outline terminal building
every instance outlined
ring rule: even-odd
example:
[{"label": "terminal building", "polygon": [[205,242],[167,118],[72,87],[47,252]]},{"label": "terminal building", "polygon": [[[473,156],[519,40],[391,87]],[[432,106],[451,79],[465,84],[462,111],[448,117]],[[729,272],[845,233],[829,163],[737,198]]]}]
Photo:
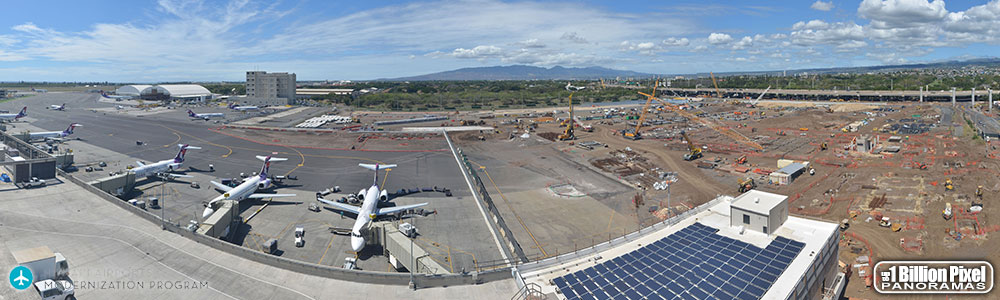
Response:
[{"label": "terminal building", "polygon": [[563,299],[839,299],[847,279],[838,267],[839,233],[837,224],[788,215],[787,196],[752,190],[737,197],[723,196],[655,225],[612,241],[552,258],[520,265],[514,273],[520,284],[540,286],[541,292]]},{"label": "terminal building", "polygon": [[247,71],[245,86],[247,97],[238,98],[239,104],[244,105],[269,106],[279,106],[291,104],[296,98],[296,74],[283,72],[277,73],[268,73],[264,71]]}]

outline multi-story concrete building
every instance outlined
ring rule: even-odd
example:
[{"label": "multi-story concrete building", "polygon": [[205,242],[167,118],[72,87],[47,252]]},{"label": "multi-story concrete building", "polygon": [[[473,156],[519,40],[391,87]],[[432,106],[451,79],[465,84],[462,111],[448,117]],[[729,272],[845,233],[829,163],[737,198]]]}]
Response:
[{"label": "multi-story concrete building", "polygon": [[239,98],[242,104],[251,105],[286,105],[295,100],[296,92],[296,74],[283,72],[277,73],[268,73],[264,71],[247,71],[245,86],[247,97],[243,98]]}]

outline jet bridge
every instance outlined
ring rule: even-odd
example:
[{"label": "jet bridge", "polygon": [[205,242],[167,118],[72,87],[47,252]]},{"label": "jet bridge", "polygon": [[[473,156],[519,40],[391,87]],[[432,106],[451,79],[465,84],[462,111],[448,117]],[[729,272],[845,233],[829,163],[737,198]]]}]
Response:
[{"label": "jet bridge", "polygon": [[416,273],[431,274],[449,274],[449,270],[430,257],[429,253],[416,244],[413,244],[410,238],[396,228],[394,223],[390,222],[381,222],[371,228],[381,231],[383,239],[384,249],[388,255],[390,264],[397,269],[403,267]]}]

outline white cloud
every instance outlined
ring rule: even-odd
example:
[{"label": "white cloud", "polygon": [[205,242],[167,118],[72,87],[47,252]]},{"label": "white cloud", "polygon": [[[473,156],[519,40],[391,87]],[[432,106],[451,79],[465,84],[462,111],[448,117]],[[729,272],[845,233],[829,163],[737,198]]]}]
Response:
[{"label": "white cloud", "polygon": [[685,38],[677,38],[671,37],[662,41],[663,46],[674,47],[684,47],[689,45],[690,43],[689,39]]},{"label": "white cloud", "polygon": [[487,58],[498,57],[502,55],[502,50],[498,47],[490,45],[491,46],[477,46],[471,49],[458,48],[454,50],[450,55],[457,58],[465,58],[480,59]]},{"label": "white cloud", "polygon": [[808,47],[819,45],[832,45],[854,41],[861,41],[866,38],[864,28],[860,25],[840,22],[834,23],[828,23],[818,20],[814,20],[807,22],[799,22],[793,25],[793,30],[790,35],[791,44]]},{"label": "white cloud", "polygon": [[514,44],[516,45],[523,48],[544,48],[547,46],[546,45],[542,43],[537,38],[534,38],[526,40],[519,42]]},{"label": "white cloud", "polygon": [[753,46],[753,38],[752,38],[748,36],[744,36],[743,38],[733,44],[732,49],[737,50],[741,50],[746,49],[752,46]]},{"label": "white cloud", "polygon": [[863,0],[858,9],[859,16],[871,20],[873,26],[881,28],[920,27],[927,24],[942,21],[946,16],[948,12],[945,7],[945,2],[941,0],[928,1],[924,0]]},{"label": "white cloud", "polygon": [[565,40],[570,41],[576,43],[585,44],[589,43],[586,39],[581,36],[580,36],[575,32],[565,32],[560,38],[561,40]]},{"label": "white cloud", "polygon": [[815,1],[810,7],[812,9],[822,11],[829,11],[833,9],[835,5],[831,2],[833,1],[825,2],[824,2],[820,0]]},{"label": "white cloud", "polygon": [[716,45],[729,43],[733,41],[733,39],[729,34],[721,33],[711,33],[708,38],[708,42],[711,44]]}]

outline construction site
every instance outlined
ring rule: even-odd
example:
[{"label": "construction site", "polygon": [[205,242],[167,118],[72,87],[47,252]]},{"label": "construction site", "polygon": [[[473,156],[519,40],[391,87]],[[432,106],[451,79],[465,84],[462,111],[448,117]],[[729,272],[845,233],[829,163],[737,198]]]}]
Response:
[{"label": "construction site", "polygon": [[[470,158],[495,175],[491,178],[511,200],[511,215],[530,214],[533,221],[521,221],[522,230],[513,230],[529,256],[545,258],[606,241],[682,213],[721,195],[736,195],[754,189],[788,196],[789,214],[841,224],[840,266],[849,276],[844,296],[881,298],[871,287],[873,262],[888,259],[991,259],[997,256],[990,234],[1000,229],[990,216],[997,212],[988,199],[1000,190],[995,140],[973,120],[985,115],[995,122],[991,104],[962,102],[783,102],[746,98],[734,100],[663,99],[642,91],[643,102],[567,107],[556,110],[510,110],[470,115],[465,118],[479,118],[495,129],[456,134],[461,147],[476,150]],[[576,214],[589,206],[608,207],[602,216]],[[536,209],[524,210],[524,205],[533,205]]]}]

